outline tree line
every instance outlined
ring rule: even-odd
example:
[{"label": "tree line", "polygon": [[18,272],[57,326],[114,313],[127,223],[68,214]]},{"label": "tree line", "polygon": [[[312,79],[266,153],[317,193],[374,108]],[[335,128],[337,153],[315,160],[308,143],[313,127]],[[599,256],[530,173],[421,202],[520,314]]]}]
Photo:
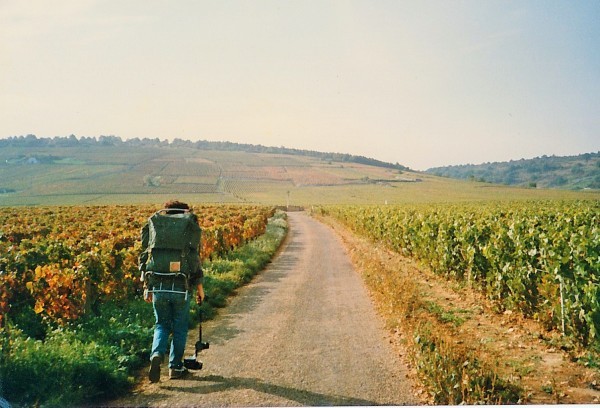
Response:
[{"label": "tree line", "polygon": [[543,156],[530,159],[513,160],[508,162],[485,163],[476,165],[471,164],[433,168],[426,171],[438,176],[501,184],[526,186],[534,188],[538,187],[572,189],[600,189],[600,152],[595,153],[587,153],[574,156]]},{"label": "tree line", "polygon": [[172,141],[164,140],[157,138],[135,138],[123,140],[121,137],[112,135],[102,135],[98,137],[78,137],[74,135],[39,138],[31,133],[25,136],[13,136],[0,140],[0,147],[53,147],[106,146],[155,147],[180,147],[204,150],[235,151],[241,151],[251,153],[259,153],[282,154],[313,157],[324,161],[347,162],[369,165],[400,170],[410,170],[409,168],[398,163],[390,163],[359,155],[329,152],[321,152],[310,150],[249,144],[224,141],[209,141],[205,140],[193,141],[176,138]]}]

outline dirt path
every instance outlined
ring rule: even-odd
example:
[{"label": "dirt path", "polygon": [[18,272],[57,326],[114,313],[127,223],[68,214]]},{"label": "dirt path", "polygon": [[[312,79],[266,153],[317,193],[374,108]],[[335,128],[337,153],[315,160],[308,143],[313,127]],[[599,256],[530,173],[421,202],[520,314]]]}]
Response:
[{"label": "dirt path", "polygon": [[[168,380],[166,364],[162,369],[162,378],[158,384],[143,383],[134,395],[111,404],[121,406],[284,406],[309,405],[386,405],[419,404],[407,377],[408,371],[392,348],[381,319],[377,316],[363,283],[351,264],[338,236],[328,227],[302,213],[289,213],[290,232],[284,247],[269,268],[246,287],[216,319],[203,325],[206,340],[211,342],[211,348],[203,352],[202,358],[205,368],[183,380]],[[195,337],[192,331],[188,340],[188,355],[192,354]]]}]

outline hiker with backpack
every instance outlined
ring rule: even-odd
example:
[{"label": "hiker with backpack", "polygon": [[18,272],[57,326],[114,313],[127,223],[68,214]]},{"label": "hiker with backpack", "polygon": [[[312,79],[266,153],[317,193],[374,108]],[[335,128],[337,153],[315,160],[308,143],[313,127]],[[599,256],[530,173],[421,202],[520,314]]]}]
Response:
[{"label": "hiker with backpack", "polygon": [[205,297],[202,284],[203,276],[199,253],[201,231],[199,226],[197,217],[191,210],[188,204],[174,200],[165,203],[164,208],[150,217],[141,232],[142,251],[139,257],[139,266],[144,284],[144,295],[147,301],[152,302],[156,321],[150,358],[149,381],[159,382],[161,363],[166,353],[169,337],[172,333],[172,339],[169,358],[169,379],[183,378],[188,372],[183,362],[183,358],[187,340],[191,290],[196,287],[196,300],[200,305]]}]

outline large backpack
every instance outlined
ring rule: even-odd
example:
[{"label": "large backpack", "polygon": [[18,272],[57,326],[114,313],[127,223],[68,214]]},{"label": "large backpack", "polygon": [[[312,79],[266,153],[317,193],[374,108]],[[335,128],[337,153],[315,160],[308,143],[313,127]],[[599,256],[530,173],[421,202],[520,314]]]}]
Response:
[{"label": "large backpack", "polygon": [[148,243],[147,247],[148,257],[145,271],[163,274],[184,274],[188,279],[191,274],[195,273],[200,266],[199,250],[201,231],[195,215],[186,210],[168,208],[158,211],[148,219]]}]

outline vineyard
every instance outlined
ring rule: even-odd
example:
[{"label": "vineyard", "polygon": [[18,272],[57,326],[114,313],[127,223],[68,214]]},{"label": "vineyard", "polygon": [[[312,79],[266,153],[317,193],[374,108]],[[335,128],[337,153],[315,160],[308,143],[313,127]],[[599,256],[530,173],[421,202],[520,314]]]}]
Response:
[{"label": "vineyard", "polygon": [[373,240],[385,243],[390,249],[419,260],[427,265],[436,273],[463,283],[482,292],[501,311],[517,312],[541,322],[547,329],[557,329],[583,346],[596,347],[600,344],[600,203],[596,201],[544,201],[536,202],[436,205],[370,206],[332,206],[319,208],[320,213],[333,216],[356,232]]},{"label": "vineyard", "polygon": [[[19,387],[18,381],[11,377],[40,375],[50,369],[48,360],[60,359],[59,365],[81,364],[80,359],[99,370],[112,359],[105,354],[116,353],[117,372],[96,374],[107,378],[113,375],[124,376],[147,359],[141,347],[136,350],[134,343],[149,346],[148,336],[153,324],[151,308],[145,308],[141,300],[142,287],[138,269],[138,257],[140,250],[140,231],[149,216],[160,207],[138,206],[54,207],[0,208],[0,345],[0,396],[4,388]],[[275,213],[271,207],[251,206],[202,206],[193,207],[202,227],[201,254],[207,274],[205,285],[212,302],[222,302],[222,292],[211,273],[211,261],[225,257],[265,233],[269,219]],[[83,356],[66,358],[54,356],[57,348],[75,349],[79,347]],[[95,355],[104,349],[98,345],[103,337],[112,344],[102,356]],[[28,404],[39,400],[32,396],[20,395]],[[81,366],[76,366],[72,375],[76,378],[81,376]],[[39,394],[58,392],[40,389]],[[103,387],[101,382],[89,387]],[[129,358],[123,348],[132,352]],[[57,341],[63,346],[51,345]],[[111,332],[102,336],[103,330]]]}]

